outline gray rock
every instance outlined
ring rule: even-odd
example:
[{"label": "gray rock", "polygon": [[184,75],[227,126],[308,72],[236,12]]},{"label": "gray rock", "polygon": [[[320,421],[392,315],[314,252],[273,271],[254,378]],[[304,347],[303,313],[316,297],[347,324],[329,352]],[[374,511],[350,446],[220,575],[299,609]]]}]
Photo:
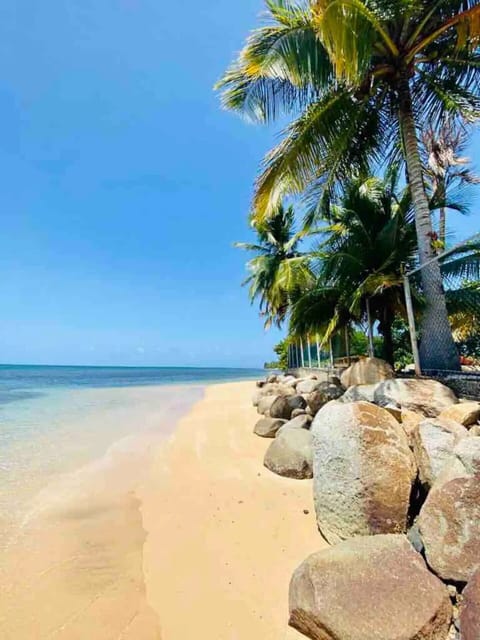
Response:
[{"label": "gray rock", "polygon": [[480,436],[480,425],[476,425],[472,427],[471,427],[469,431],[469,436],[473,437],[477,437]]},{"label": "gray rock", "polygon": [[422,558],[412,547],[404,535],[378,535],[360,537],[344,542],[314,554],[298,567],[291,580],[289,593],[290,625],[313,640],[445,640],[451,621],[452,607],[447,589],[440,580],[428,571]]},{"label": "gray rock", "polygon": [[407,537],[409,541],[413,547],[418,553],[422,553],[424,549],[423,540],[422,540],[418,524],[416,521],[407,531]]},{"label": "gray rock", "polygon": [[480,437],[470,437],[460,441],[455,448],[453,453],[460,462],[465,470],[466,474],[470,476],[480,475]]},{"label": "gray rock", "polygon": [[346,392],[341,397],[341,401],[347,403],[352,402],[364,401],[374,403],[374,395],[377,385],[378,384],[372,384],[370,385],[358,385],[348,388]]},{"label": "gray rock", "polygon": [[380,383],[375,390],[374,397],[374,402],[380,406],[392,404],[422,414],[427,417],[436,417],[445,409],[457,403],[458,400],[452,390],[439,382],[432,380],[398,379],[393,379]]},{"label": "gray rock", "polygon": [[461,439],[467,437],[467,431],[465,427],[450,420],[430,419],[421,422],[414,434],[413,441],[413,449],[419,472],[419,479],[426,487],[432,487],[442,471],[452,460],[454,447]]},{"label": "gray rock", "polygon": [[261,415],[268,416],[271,407],[274,402],[282,396],[276,396],[272,395],[270,396],[264,396],[259,399],[257,406],[257,412]]},{"label": "gray rock", "polygon": [[288,398],[288,403],[292,410],[299,409],[305,410],[307,406],[307,402],[303,396],[299,395],[295,395]]},{"label": "gray rock", "polygon": [[275,438],[278,431],[287,421],[279,419],[271,418],[261,418],[255,426],[254,431],[255,434],[261,437],[268,438]]},{"label": "gray rock", "polygon": [[466,437],[459,442],[453,450],[451,459],[448,464],[444,466],[437,478],[434,487],[436,491],[443,485],[457,478],[469,478],[480,474],[480,437]]},{"label": "gray rock", "polygon": [[314,499],[319,529],[328,542],[334,544],[343,539],[359,535],[405,532],[411,488],[416,472],[412,453],[409,448],[406,436],[400,425],[387,411],[372,404],[363,402],[344,404],[333,401],[321,409],[315,418],[311,428],[314,438]]},{"label": "gray rock", "polygon": [[309,378],[310,379],[303,379],[298,382],[296,386],[296,392],[299,394],[310,394],[318,388],[320,384],[318,380]]},{"label": "gray rock", "polygon": [[267,376],[266,381],[268,384],[277,383],[278,381],[278,376],[275,374],[271,374]]},{"label": "gray rock", "polygon": [[310,431],[304,429],[294,428],[290,428],[285,430],[275,438],[266,452],[264,460],[264,465],[273,472],[281,476],[297,479],[303,479],[312,478],[312,437]]},{"label": "gray rock", "polygon": [[274,401],[271,405],[269,411],[270,417],[274,418],[278,418],[288,420],[291,418],[291,414],[293,409],[289,402],[290,398],[279,396]]},{"label": "gray rock", "polygon": [[344,392],[342,388],[336,385],[331,384],[327,382],[324,382],[319,384],[318,388],[310,394],[308,395],[307,400],[308,405],[314,415],[328,402],[332,400],[336,400],[342,397]]}]

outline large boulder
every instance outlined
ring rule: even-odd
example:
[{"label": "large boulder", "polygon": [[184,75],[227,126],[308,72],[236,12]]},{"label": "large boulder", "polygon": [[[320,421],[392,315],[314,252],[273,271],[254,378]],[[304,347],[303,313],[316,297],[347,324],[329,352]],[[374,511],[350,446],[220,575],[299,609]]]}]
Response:
[{"label": "large boulder", "polygon": [[416,473],[413,456],[401,425],[385,410],[372,404],[363,402],[345,404],[331,402],[320,410],[311,427],[314,440],[314,499],[319,530],[331,544],[356,535],[363,535],[405,532],[412,484]]},{"label": "large boulder", "polygon": [[270,417],[274,418],[278,418],[286,420],[290,419],[293,408],[289,402],[289,398],[282,396],[278,396],[271,405],[269,411]]},{"label": "large boulder", "polygon": [[476,424],[480,418],[480,403],[474,402],[461,402],[442,411],[439,417],[441,419],[449,419],[459,423],[466,427],[470,427]]},{"label": "large boulder", "polygon": [[353,402],[364,401],[374,403],[374,395],[377,385],[378,384],[369,384],[367,385],[355,385],[348,388],[341,398],[341,401],[346,403],[349,402]]},{"label": "large boulder", "polygon": [[296,392],[299,394],[309,394],[316,390],[321,384],[317,379],[308,378],[310,379],[303,379],[298,382],[296,386]]},{"label": "large boulder", "polygon": [[264,396],[259,399],[257,406],[257,412],[261,415],[268,416],[271,407],[275,401],[279,398],[284,398],[282,396],[267,395],[269,396]]},{"label": "large boulder", "polygon": [[268,438],[275,438],[278,431],[286,422],[285,420],[272,418],[261,418],[256,424],[254,430],[255,434],[261,437]]},{"label": "large boulder", "polygon": [[463,598],[459,617],[461,636],[461,640],[480,640],[480,568],[473,575],[462,594]]},{"label": "large boulder", "polygon": [[395,404],[403,409],[407,409],[422,414],[426,417],[436,417],[445,409],[457,403],[458,400],[452,390],[439,382],[432,380],[395,379],[383,382],[376,387],[374,395],[374,403],[382,406]]},{"label": "large boulder", "polygon": [[291,580],[289,597],[290,625],[313,640],[446,640],[452,609],[448,591],[438,578],[428,571],[422,558],[403,535],[379,535],[371,537],[358,537],[312,555],[296,570]]},{"label": "large boulder", "polygon": [[296,395],[287,398],[287,401],[292,410],[298,409],[305,410],[307,406],[307,402],[303,396],[301,395]]},{"label": "large boulder", "polygon": [[279,433],[266,452],[264,460],[264,465],[270,470],[278,475],[298,479],[312,478],[313,473],[312,466],[312,437],[310,431],[304,429],[294,428],[284,430]]},{"label": "large boulder", "polygon": [[455,459],[459,461],[463,468],[465,475],[472,476],[480,476],[480,437],[470,437],[460,441],[455,448],[453,452]]},{"label": "large boulder", "polygon": [[469,478],[480,474],[480,437],[468,437],[463,439],[457,444],[453,450],[451,458],[448,464],[444,466],[442,470],[439,474],[434,485],[436,491],[443,485],[457,478]]},{"label": "large boulder", "polygon": [[347,368],[341,375],[341,383],[344,388],[347,389],[355,385],[364,385],[373,384],[394,378],[394,372],[392,367],[385,361],[377,358],[365,358]]},{"label": "large boulder", "polygon": [[344,393],[343,388],[338,385],[327,382],[324,382],[319,384],[317,389],[307,396],[307,402],[310,409],[311,409],[312,415],[316,415],[321,408],[328,402],[332,400],[336,400],[342,397]]},{"label": "large boulder", "polygon": [[413,437],[413,447],[415,458],[419,471],[420,482],[427,487],[432,487],[440,474],[453,458],[453,451],[456,445],[462,438],[466,438],[468,432],[465,427],[451,420],[429,419],[421,422]]},{"label": "large boulder", "polygon": [[459,477],[432,488],[420,512],[418,520],[419,529],[424,543],[426,560],[435,573],[445,580],[460,582],[467,582],[480,564],[480,476],[476,475],[471,477]]}]

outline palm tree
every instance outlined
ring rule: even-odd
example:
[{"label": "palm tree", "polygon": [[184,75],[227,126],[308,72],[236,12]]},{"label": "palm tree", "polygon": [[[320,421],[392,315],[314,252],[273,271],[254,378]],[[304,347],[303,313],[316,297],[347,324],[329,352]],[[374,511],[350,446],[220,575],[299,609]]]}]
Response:
[{"label": "palm tree", "polygon": [[451,208],[464,212],[465,208],[461,202],[454,202],[448,197],[452,189],[470,184],[478,184],[480,180],[468,167],[469,159],[461,155],[465,148],[467,141],[467,132],[464,126],[455,124],[447,118],[441,121],[440,125],[436,127],[432,126],[427,127],[423,133],[423,146],[427,157],[426,170],[432,186],[432,201],[439,209],[439,219],[438,236],[440,247],[445,249],[446,239],[446,221],[447,209]]},{"label": "palm tree", "polygon": [[294,331],[302,333],[320,331],[325,342],[337,331],[351,322],[361,322],[368,316],[379,323],[379,330],[384,339],[384,350],[386,359],[393,364],[393,347],[392,326],[397,314],[405,315],[402,270],[415,259],[416,247],[416,237],[410,192],[406,189],[400,194],[398,188],[398,171],[393,167],[382,180],[370,177],[352,180],[346,184],[338,203],[324,202],[322,216],[328,220],[328,226],[320,230],[324,235],[321,244],[313,255],[318,260],[316,284],[294,301],[291,324]]},{"label": "palm tree", "polygon": [[295,291],[307,287],[311,284],[312,276],[308,263],[304,256],[298,249],[300,241],[305,234],[304,228],[298,233],[295,229],[295,213],[293,207],[286,208],[281,204],[272,216],[262,221],[253,221],[252,225],[257,235],[257,243],[235,243],[236,247],[258,254],[246,264],[250,274],[243,284],[249,285],[249,296],[252,303],[258,299],[261,314],[265,319],[266,328],[275,322],[279,327],[284,320],[289,310],[290,298]]},{"label": "palm tree", "polygon": [[263,171],[257,182],[253,206],[258,220],[269,216],[286,194],[303,193],[317,201],[320,190],[329,189],[350,176],[353,168],[364,173],[374,164],[398,154],[399,145],[405,161],[414,210],[423,285],[427,305],[423,320],[422,361],[426,368],[459,369],[459,361],[451,333],[439,265],[434,259],[433,233],[418,141],[418,131],[424,122],[437,120],[445,112],[470,118],[478,112],[478,66],[480,59],[477,47],[480,30],[480,7],[475,0],[416,0],[314,0],[297,4],[287,0],[266,0],[272,24],[253,31],[240,55],[218,85],[223,91],[223,103],[227,108],[239,111],[255,121],[268,121],[287,114],[294,118],[279,145],[268,154]]}]

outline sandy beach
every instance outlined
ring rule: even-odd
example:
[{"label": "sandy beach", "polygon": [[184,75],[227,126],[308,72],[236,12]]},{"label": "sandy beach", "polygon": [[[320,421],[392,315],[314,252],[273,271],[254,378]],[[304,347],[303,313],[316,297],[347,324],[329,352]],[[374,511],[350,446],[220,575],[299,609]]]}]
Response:
[{"label": "sandy beach", "polygon": [[313,506],[311,480],[302,481],[280,478],[263,467],[263,456],[270,442],[253,435],[253,427],[258,417],[250,401],[255,387],[251,382],[208,386],[205,396],[180,423],[168,445],[157,452],[148,483],[141,491],[141,508],[147,537],[144,547],[144,569],[147,600],[158,616],[162,640],[243,640],[250,638],[281,640],[302,637],[287,626],[288,610],[288,587],[292,572],[308,555],[325,545],[316,528]]},{"label": "sandy beach", "polygon": [[[110,451],[108,458],[72,476],[55,501],[48,496],[49,508],[30,521],[1,562],[0,635],[5,640],[59,639],[66,640],[192,640],[283,639],[300,637],[287,626],[289,580],[293,570],[306,556],[325,545],[316,530],[310,481],[295,481],[275,476],[262,466],[263,455],[270,442],[252,435],[257,415],[251,404],[254,382],[244,382],[209,386],[200,400],[180,419],[172,434],[172,424],[160,439],[136,439],[134,448],[128,441]],[[161,406],[153,387],[143,392],[151,407],[150,420]]]}]

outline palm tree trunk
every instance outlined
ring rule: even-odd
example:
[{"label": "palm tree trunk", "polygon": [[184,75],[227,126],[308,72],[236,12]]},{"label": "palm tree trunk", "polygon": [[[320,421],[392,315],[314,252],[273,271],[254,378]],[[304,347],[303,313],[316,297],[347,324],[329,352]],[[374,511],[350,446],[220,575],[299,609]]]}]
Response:
[{"label": "palm tree trunk", "polygon": [[444,247],[445,247],[446,237],[446,209],[445,207],[441,207],[439,217],[439,239]]},{"label": "palm tree trunk", "polygon": [[[439,239],[444,247],[446,240],[446,207],[443,203],[440,208],[439,217]],[[444,176],[438,176],[436,180],[437,182],[437,193],[439,198],[441,202],[445,203],[446,199],[446,182]]]},{"label": "palm tree trunk", "polygon": [[392,328],[394,317],[389,308],[385,305],[383,312],[383,316],[382,321],[379,326],[379,329],[382,334],[384,341],[384,357],[387,362],[393,366],[394,366],[394,349]]},{"label": "palm tree trunk", "polygon": [[421,325],[420,355],[422,370],[460,370],[459,356],[454,343],[448,316],[440,268],[437,260],[430,261],[435,255],[432,247],[433,231],[428,201],[425,190],[410,90],[408,70],[403,69],[399,83],[399,122],[401,128],[410,189],[415,212],[416,227],[420,264],[430,263],[421,270],[422,285],[426,306]]}]

